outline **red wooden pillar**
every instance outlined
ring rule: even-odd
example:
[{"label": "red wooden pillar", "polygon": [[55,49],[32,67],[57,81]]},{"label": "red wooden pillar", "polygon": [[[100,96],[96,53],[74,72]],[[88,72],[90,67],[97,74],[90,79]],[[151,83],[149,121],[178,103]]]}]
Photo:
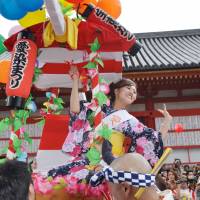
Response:
[{"label": "red wooden pillar", "polygon": [[148,114],[146,122],[148,123],[146,125],[151,128],[155,129],[155,119],[153,115],[154,107],[154,105],[153,100],[151,95],[147,95],[149,96],[146,98],[145,107],[146,105],[146,111],[150,114]]}]

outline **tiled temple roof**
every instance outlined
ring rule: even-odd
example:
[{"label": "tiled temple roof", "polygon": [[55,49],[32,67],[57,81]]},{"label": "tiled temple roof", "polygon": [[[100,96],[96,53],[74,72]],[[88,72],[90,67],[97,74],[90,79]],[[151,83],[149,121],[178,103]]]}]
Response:
[{"label": "tiled temple roof", "polygon": [[133,57],[126,53],[124,53],[124,72],[150,71],[166,70],[183,69],[187,69],[200,68],[200,29],[195,29],[193,30],[171,31],[163,32],[141,33],[135,34],[137,38],[143,46],[139,53],[134,57]]}]

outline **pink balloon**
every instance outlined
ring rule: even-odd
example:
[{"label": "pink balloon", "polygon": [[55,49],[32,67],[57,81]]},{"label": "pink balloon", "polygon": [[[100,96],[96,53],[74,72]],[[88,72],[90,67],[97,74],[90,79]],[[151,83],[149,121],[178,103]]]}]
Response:
[{"label": "pink balloon", "polygon": [[10,29],[8,33],[8,37],[9,37],[16,33],[22,31],[20,30],[25,29],[23,27],[19,25],[16,25],[14,26]]}]

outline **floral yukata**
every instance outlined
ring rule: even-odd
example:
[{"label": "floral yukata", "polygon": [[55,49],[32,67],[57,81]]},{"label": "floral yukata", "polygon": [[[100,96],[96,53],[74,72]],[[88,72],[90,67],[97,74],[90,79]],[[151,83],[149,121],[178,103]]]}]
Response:
[{"label": "floral yukata", "polygon": [[[136,152],[144,156],[144,157],[150,164],[152,167],[156,163],[161,156],[163,152],[163,144],[161,136],[161,133],[154,130],[145,126],[134,117],[131,117],[130,119],[119,124],[113,129],[124,134],[131,141],[129,147],[126,152]],[[82,101],[80,103],[80,113],[76,114],[70,113],[69,133],[63,145],[62,150],[66,152],[75,157],[79,157],[89,149],[93,134],[90,120],[92,111],[87,105],[89,104]],[[109,141],[105,140],[103,144],[103,149],[102,153],[104,161],[109,164],[115,159],[112,153],[112,146]],[[108,116],[113,113],[117,111],[112,106],[108,106],[104,105],[102,108],[102,112],[104,113],[104,117]]]}]

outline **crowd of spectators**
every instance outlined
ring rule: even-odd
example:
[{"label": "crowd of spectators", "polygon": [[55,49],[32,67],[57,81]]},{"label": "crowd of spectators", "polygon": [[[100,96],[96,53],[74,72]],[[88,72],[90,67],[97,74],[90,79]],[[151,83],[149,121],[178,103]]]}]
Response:
[{"label": "crowd of spectators", "polygon": [[182,164],[180,159],[175,159],[173,164],[168,164],[164,165],[160,171],[159,175],[162,179],[164,187],[164,189],[168,189],[172,191],[175,200],[200,200],[200,165],[196,164],[194,165]]}]

